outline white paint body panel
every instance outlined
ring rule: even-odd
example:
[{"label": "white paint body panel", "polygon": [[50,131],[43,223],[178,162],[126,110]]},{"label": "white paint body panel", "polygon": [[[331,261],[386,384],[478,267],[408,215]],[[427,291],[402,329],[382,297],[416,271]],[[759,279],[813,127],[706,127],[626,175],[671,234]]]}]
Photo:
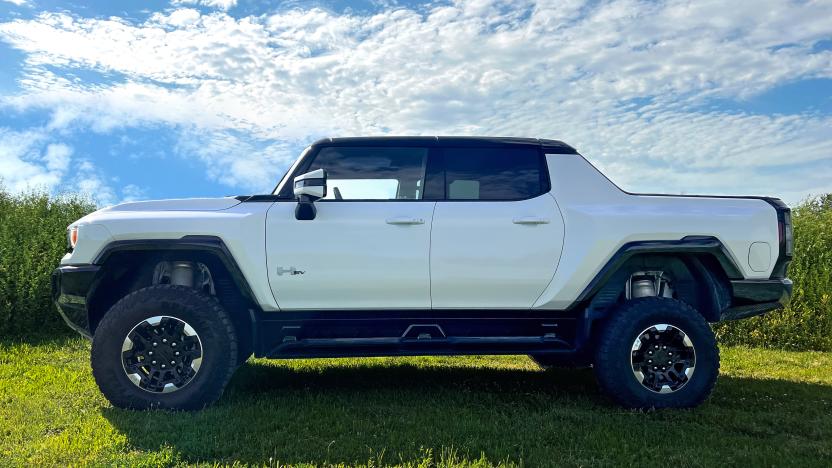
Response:
[{"label": "white paint body panel", "polygon": [[[266,229],[269,281],[281,309],[430,309],[429,253],[431,220],[436,202],[406,201],[317,201],[317,218],[306,221],[295,220],[295,202],[277,202],[269,209]],[[283,271],[293,268],[303,270],[303,274],[277,274],[279,268]],[[388,224],[411,220],[416,224]]]},{"label": "white paint body panel", "polygon": [[[318,201],[316,220],[299,221],[294,218],[295,202],[244,202],[231,198],[175,200],[131,203],[97,211],[72,224],[79,227],[79,243],[73,252],[64,256],[61,264],[90,264],[108,242],[135,239],[179,239],[187,235],[211,235],[222,239],[235,259],[261,307],[267,311],[288,309],[558,308],[568,308],[619,248],[630,242],[648,240],[678,240],[688,236],[714,236],[722,242],[746,279],[770,278],[778,243],[776,210],[760,199],[631,195],[620,190],[579,155],[547,155],[552,193],[519,202],[401,201]],[[547,219],[545,224],[514,224],[514,219]],[[304,274],[277,275],[277,268],[304,270]],[[771,247],[767,263],[764,258],[762,244]]]},{"label": "white paint body panel", "polygon": [[762,199],[633,195],[622,191],[608,180],[580,155],[547,155],[553,195],[558,202],[566,227],[563,251],[556,276],[533,306],[554,309],[566,308],[575,300],[594,277],[620,247],[629,242],[647,240],[679,240],[687,236],[713,236],[720,240],[728,250],[734,261],[748,280],[770,278],[772,264],[764,271],[754,272],[748,263],[748,252],[752,243],[758,241],[778,245],[776,210]]},{"label": "white paint body panel", "polygon": [[215,211],[228,209],[240,203],[240,201],[232,197],[224,197],[222,198],[200,198],[176,199],[132,202],[126,203],[105,209],[111,211]]},{"label": "white paint body panel", "polygon": [[548,193],[528,200],[512,201],[438,202],[433,221],[430,252],[432,305],[436,308],[530,308],[552,278],[557,267],[564,235],[564,225],[557,205]]},{"label": "white paint body panel", "polygon": [[[141,239],[179,239],[187,235],[205,235],[216,236],[223,240],[246,278],[260,306],[265,310],[277,310],[277,304],[268,285],[265,257],[265,215],[272,203],[236,203],[224,210],[199,211],[191,210],[159,210],[158,208],[172,208],[180,200],[167,200],[156,205],[148,204],[144,206],[157,208],[149,211],[123,210],[118,206],[97,211],[80,219],[71,225],[80,227],[78,244],[73,252],[62,257],[61,264],[90,264],[106,244],[113,241]],[[90,225],[103,226],[110,236],[106,241],[86,236]],[[214,207],[229,203],[227,198],[222,198],[218,204],[203,203],[198,206]],[[182,205],[194,207],[188,199]]]}]

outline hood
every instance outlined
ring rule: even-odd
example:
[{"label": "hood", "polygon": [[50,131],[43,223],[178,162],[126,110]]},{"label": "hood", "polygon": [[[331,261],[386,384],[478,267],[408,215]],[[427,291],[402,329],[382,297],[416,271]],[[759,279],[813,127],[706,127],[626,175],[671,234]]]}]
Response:
[{"label": "hood", "polygon": [[216,211],[228,209],[240,203],[240,200],[232,197],[224,197],[222,198],[198,198],[145,201],[126,203],[107,208],[101,211]]}]

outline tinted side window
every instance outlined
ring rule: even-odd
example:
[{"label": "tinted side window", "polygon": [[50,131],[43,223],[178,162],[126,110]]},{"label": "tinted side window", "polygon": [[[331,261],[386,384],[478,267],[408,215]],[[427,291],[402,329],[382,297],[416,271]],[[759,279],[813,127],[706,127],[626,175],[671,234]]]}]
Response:
[{"label": "tinted side window", "polygon": [[326,147],[321,149],[307,170],[312,171],[323,167],[327,172],[327,194],[325,199],[366,200],[422,199],[424,190],[424,179],[428,150],[423,148],[351,147]]},{"label": "tinted side window", "polygon": [[443,150],[445,171],[445,191],[448,200],[516,200],[529,198],[543,193],[545,179],[542,173],[540,152],[533,148],[447,148]]}]

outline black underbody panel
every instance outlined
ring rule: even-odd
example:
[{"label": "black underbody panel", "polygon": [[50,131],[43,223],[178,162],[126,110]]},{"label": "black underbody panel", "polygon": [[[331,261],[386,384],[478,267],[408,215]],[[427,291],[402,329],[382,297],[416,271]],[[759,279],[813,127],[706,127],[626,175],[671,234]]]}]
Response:
[{"label": "black underbody panel", "polygon": [[772,279],[768,280],[735,280],[730,282],[733,290],[731,307],[722,312],[721,320],[733,320],[745,318],[782,308],[788,303],[793,289],[792,281],[788,279]]},{"label": "black underbody panel", "polygon": [[289,311],[262,313],[263,320],[258,322],[258,344],[255,355],[277,358],[363,356],[416,355],[559,353],[576,351],[576,331],[581,320],[573,312],[516,310],[376,310],[372,311]]},{"label": "black underbody panel", "polygon": [[94,285],[100,266],[96,265],[89,265],[71,266],[67,265],[57,268],[51,276],[52,296],[61,316],[70,327],[87,338],[92,337],[89,325],[87,308],[88,296]]}]

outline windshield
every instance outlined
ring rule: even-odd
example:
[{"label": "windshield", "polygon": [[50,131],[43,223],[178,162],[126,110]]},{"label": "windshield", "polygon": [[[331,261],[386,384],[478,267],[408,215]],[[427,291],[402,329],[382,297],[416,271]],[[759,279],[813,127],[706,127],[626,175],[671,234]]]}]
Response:
[{"label": "windshield", "polygon": [[312,146],[305,148],[300,155],[290,167],[286,171],[273,191],[271,195],[278,195],[281,190],[286,183],[288,178],[289,174],[293,173],[296,167],[306,154],[308,153]]}]

